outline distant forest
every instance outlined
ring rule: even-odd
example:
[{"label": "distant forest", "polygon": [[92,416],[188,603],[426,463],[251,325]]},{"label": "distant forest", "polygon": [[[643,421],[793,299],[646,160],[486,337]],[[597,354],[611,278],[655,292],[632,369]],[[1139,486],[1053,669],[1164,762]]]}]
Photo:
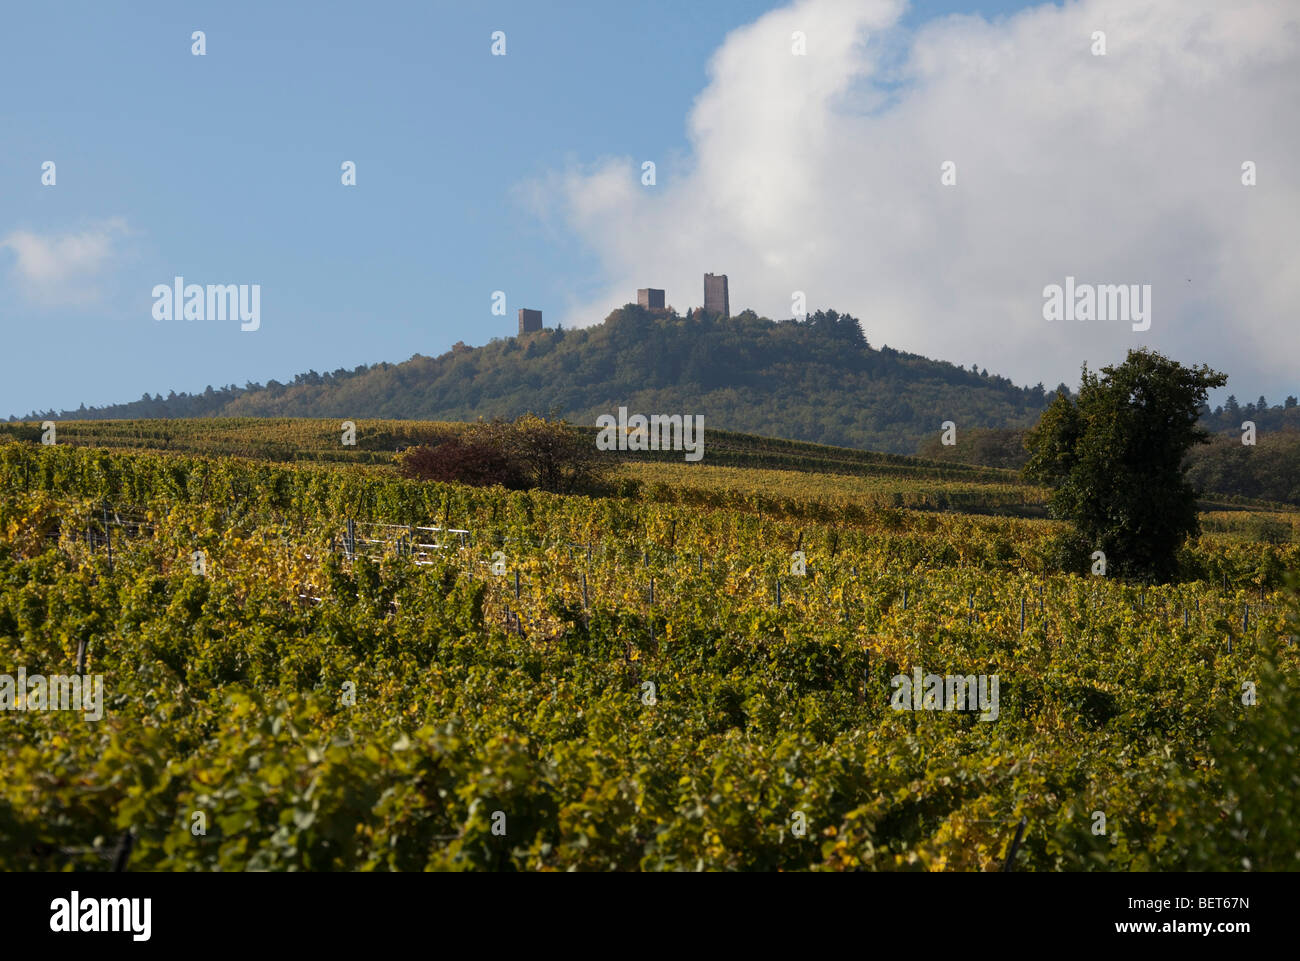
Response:
[{"label": "distant forest", "polygon": [[[1231,415],[1237,429],[1213,434],[1210,443],[1193,448],[1186,460],[1189,480],[1202,490],[1218,494],[1300,505],[1300,428],[1296,427],[1294,407],[1283,408],[1275,407],[1261,415],[1255,410],[1256,436],[1254,445],[1243,444],[1240,424],[1246,415]],[[943,446],[938,432],[924,440],[916,452],[920,457],[946,462],[1019,469],[1029,457],[1023,446],[1025,429],[958,429],[955,446]],[[1212,428],[1220,414],[1207,411],[1202,415],[1202,425]]]}]

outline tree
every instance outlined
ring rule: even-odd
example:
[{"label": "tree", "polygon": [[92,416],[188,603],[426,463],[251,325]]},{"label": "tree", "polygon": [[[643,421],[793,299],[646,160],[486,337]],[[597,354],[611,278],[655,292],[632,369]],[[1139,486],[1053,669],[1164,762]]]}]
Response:
[{"label": "tree", "polygon": [[1024,446],[1025,430],[1010,428],[989,428],[974,427],[958,432],[955,445],[944,445],[942,441],[943,435],[932,431],[917,449],[917,455],[927,459],[1017,470],[1024,466],[1028,456]]},{"label": "tree", "polygon": [[549,420],[527,413],[516,419],[503,433],[503,445],[511,460],[529,480],[532,486],[558,493],[571,493],[587,489],[596,484],[610,465],[609,459],[601,456],[595,446],[594,437],[584,436],[562,420]]},{"label": "tree", "polygon": [[1092,374],[1084,364],[1080,390],[1075,400],[1060,392],[1025,439],[1031,455],[1025,475],[1054,488],[1049,502],[1053,516],[1070,520],[1074,533],[1063,546],[1067,565],[1081,570],[1094,550],[1105,553],[1107,573],[1144,580],[1169,581],[1177,571],[1176,554],[1186,538],[1197,532],[1196,489],[1186,480],[1184,460],[1191,447],[1208,440],[1208,433],[1197,425],[1197,414],[1210,389],[1225,385],[1227,377],[1204,366],[1189,368],[1149,350],[1131,350],[1124,363]]},{"label": "tree", "polygon": [[498,419],[469,426],[464,431],[441,438],[433,446],[412,447],[398,461],[398,470],[404,476],[414,479],[464,483],[479,486],[501,485],[511,489],[537,488],[558,493],[573,493],[597,489],[614,461],[596,450],[593,438],[576,430],[564,421],[525,414],[511,422]]},{"label": "tree", "polygon": [[451,435],[434,446],[419,446],[408,449],[398,461],[398,471],[405,477],[429,481],[456,482],[480,486],[500,485],[512,489],[522,489],[528,487],[521,471],[511,461],[507,452],[483,437]]}]

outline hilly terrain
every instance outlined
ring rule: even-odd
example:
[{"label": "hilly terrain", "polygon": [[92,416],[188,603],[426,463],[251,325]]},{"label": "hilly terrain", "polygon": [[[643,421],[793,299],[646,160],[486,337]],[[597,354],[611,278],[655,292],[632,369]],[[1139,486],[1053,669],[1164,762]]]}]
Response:
[{"label": "hilly terrain", "polygon": [[855,317],[821,310],[802,321],[772,321],[747,311],[727,319],[697,311],[681,316],[628,305],[611,313],[602,324],[576,330],[552,329],[491,342],[477,349],[460,344],[439,357],[415,356],[403,363],[297,375],[291,383],[233,385],[196,394],[146,395],[136,402],[70,411],[33,412],[27,419],[79,420],[218,417],[291,417],[463,421],[533,412],[557,413],[581,425],[625,405],[630,412],[703,414],[708,428],[910,455],[948,419],[963,429],[974,427],[1018,428],[1032,425],[1049,398],[1042,385],[1018,388],[1007,378],[883,347],[873,348]]}]

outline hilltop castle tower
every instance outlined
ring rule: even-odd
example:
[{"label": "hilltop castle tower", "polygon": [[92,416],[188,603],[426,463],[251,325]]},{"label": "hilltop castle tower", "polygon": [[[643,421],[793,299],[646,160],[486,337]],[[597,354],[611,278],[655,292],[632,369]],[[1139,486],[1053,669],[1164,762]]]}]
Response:
[{"label": "hilltop castle tower", "polygon": [[728,280],[727,275],[716,275],[707,272],[704,276],[704,310],[709,313],[719,314],[724,317],[729,317],[729,303]]},{"label": "hilltop castle tower", "polygon": [[653,310],[660,310],[664,309],[665,303],[665,293],[664,289],[645,288],[637,291],[637,302],[639,306]]},{"label": "hilltop castle tower", "polygon": [[542,311],[522,308],[518,309],[519,335],[527,333],[539,331],[543,329],[542,318]]}]

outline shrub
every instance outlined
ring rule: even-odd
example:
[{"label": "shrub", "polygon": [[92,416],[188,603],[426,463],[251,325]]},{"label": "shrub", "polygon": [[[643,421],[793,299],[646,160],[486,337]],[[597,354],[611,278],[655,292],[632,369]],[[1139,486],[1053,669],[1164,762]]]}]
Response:
[{"label": "shrub", "polygon": [[443,439],[435,445],[412,448],[399,459],[399,471],[408,478],[486,486],[499,485],[512,489],[538,488],[557,493],[573,493],[596,490],[612,462],[600,455],[591,441],[562,420],[548,420],[528,413],[511,422],[499,420],[470,426],[461,434]]},{"label": "shrub", "polygon": [[399,471],[404,477],[428,481],[456,482],[480,486],[500,485],[512,489],[521,489],[527,486],[522,475],[505,451],[482,438],[450,437],[433,446],[420,446],[408,449],[399,460]]}]

